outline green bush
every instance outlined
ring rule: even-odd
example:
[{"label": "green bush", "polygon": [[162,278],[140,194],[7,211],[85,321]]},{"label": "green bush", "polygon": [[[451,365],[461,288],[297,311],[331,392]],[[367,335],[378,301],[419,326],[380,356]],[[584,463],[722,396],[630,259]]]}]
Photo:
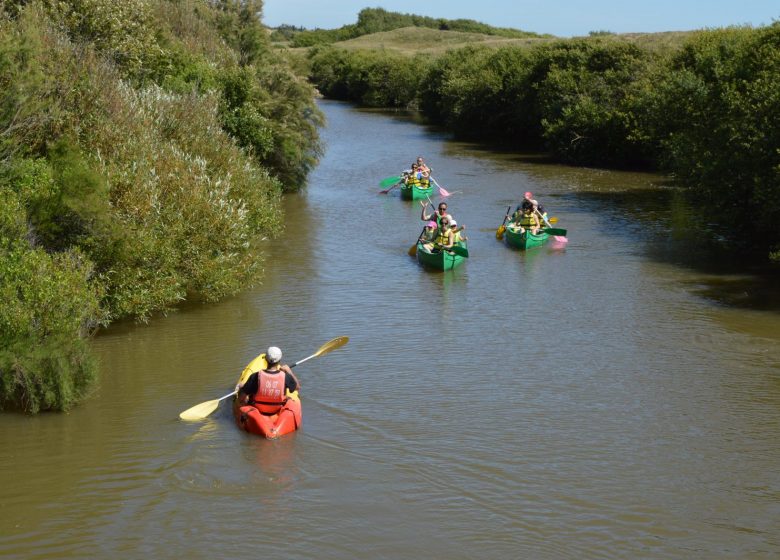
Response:
[{"label": "green bush", "polygon": [[780,22],[764,29],[736,28],[699,32],[672,58],[666,71],[660,75],[654,88],[647,90],[643,102],[648,106],[643,126],[657,142],[663,165],[677,176],[681,183],[691,187],[696,198],[713,212],[714,217],[725,220],[739,236],[768,248],[780,242],[780,88]]},{"label": "green bush", "polygon": [[92,281],[92,265],[82,252],[71,250],[51,255],[30,244],[35,241],[28,228],[25,205],[41,193],[36,184],[44,163],[32,161],[17,163],[14,178],[5,173],[0,179],[0,296],[4,304],[0,307],[0,409],[12,406],[32,413],[42,409],[67,409],[88,392],[95,375],[95,365],[86,345],[85,336],[105,319],[99,308],[100,284]]},{"label": "green bush", "polygon": [[384,107],[410,107],[416,104],[418,90],[428,61],[422,56],[411,58],[403,55],[381,51],[348,51],[331,47],[318,47],[310,53],[311,77],[322,93],[332,98],[353,101],[367,106]]},{"label": "green bush", "polygon": [[314,104],[314,90],[273,50],[255,12],[261,2],[136,0],[119,5],[107,0],[34,0],[0,3],[0,297],[0,405],[29,411],[67,408],[88,392],[96,370],[86,340],[95,327],[124,316],[143,321],[189,297],[213,302],[253,284],[263,271],[258,242],[281,229],[281,190],[301,187],[320,153],[317,128],[323,117]]},{"label": "green bush", "polygon": [[651,53],[629,43],[612,41],[598,42],[592,41],[580,41],[540,48],[536,53],[540,58],[555,61],[548,66],[545,78],[532,85],[539,92],[543,131],[546,147],[560,159],[570,163],[592,165],[633,166],[649,164],[649,148],[632,136],[634,121],[633,92],[642,86],[642,80],[652,62]]}]

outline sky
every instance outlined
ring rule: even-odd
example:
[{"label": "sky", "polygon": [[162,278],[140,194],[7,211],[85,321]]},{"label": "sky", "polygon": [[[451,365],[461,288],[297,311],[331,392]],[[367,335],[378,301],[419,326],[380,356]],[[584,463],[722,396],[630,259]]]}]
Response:
[{"label": "sky", "polygon": [[357,12],[366,7],[380,7],[389,11],[449,19],[472,19],[498,27],[508,27],[563,37],[587,35],[591,31],[610,31],[615,33],[677,31],[738,25],[762,26],[780,20],[780,1],[774,0],[538,0],[264,0],[263,22],[272,28],[286,23],[298,27],[332,29],[357,22]]}]

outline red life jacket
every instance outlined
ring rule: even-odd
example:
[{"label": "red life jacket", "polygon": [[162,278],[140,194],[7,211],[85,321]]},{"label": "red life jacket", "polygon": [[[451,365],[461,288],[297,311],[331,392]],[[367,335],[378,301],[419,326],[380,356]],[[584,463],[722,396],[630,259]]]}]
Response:
[{"label": "red life jacket", "polygon": [[279,412],[287,399],[285,392],[285,384],[286,376],[285,372],[281,370],[271,372],[264,370],[258,371],[258,389],[252,398],[252,403],[262,414],[275,414]]}]

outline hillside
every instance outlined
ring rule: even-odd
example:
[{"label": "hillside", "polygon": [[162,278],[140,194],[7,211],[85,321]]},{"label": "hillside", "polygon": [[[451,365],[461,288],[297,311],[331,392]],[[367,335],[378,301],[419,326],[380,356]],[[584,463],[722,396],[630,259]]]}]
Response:
[{"label": "hillside", "polygon": [[[343,41],[335,42],[333,46],[352,51],[363,50],[383,50],[407,55],[424,54],[436,56],[451,50],[471,45],[479,45],[492,47],[513,46],[531,46],[562,40],[555,37],[510,38],[484,34],[422,28],[418,27],[406,27],[389,31],[374,33]],[[601,40],[610,39],[632,43],[640,47],[659,51],[672,50],[680,46],[695,32],[687,31],[669,31],[671,32],[611,34],[597,36]],[[290,48],[292,52],[306,53],[310,47]],[[275,47],[286,47],[286,43],[275,43]]]},{"label": "hillside", "polygon": [[390,31],[375,33],[344,41],[334,43],[334,46],[351,50],[390,50],[408,54],[424,53],[429,54],[441,54],[451,49],[455,49],[469,45],[478,44],[492,46],[517,45],[528,45],[555,40],[551,38],[509,38],[483,34],[415,27],[406,27]]}]

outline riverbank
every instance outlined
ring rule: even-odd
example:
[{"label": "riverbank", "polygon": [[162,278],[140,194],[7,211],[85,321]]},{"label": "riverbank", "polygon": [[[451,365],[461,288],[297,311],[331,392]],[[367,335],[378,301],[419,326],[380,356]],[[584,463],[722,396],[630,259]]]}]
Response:
[{"label": "riverbank", "polygon": [[254,2],[227,4],[159,0],[125,3],[97,0],[89,3],[36,1],[4,4],[0,12],[0,130],[4,131],[0,147],[0,290],[6,302],[0,311],[0,407],[10,406],[28,411],[67,409],[94,389],[95,367],[85,340],[97,329],[123,317],[144,322],[186,300],[217,301],[252,286],[262,276],[261,240],[276,236],[282,229],[281,193],[300,189],[321,152],[317,130],[322,118],[314,102],[314,91],[269,44]]}]

